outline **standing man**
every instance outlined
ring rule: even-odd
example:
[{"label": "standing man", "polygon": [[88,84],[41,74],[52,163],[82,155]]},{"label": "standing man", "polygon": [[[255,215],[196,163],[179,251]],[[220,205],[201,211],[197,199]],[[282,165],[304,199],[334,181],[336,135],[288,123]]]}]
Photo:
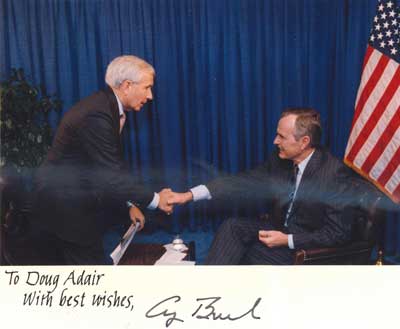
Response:
[{"label": "standing man", "polygon": [[218,230],[206,260],[206,264],[293,264],[295,250],[314,247],[325,247],[342,244],[350,239],[351,223],[345,221],[342,216],[342,210],[344,206],[344,197],[348,184],[348,179],[352,173],[344,164],[320,146],[321,128],[319,113],[312,109],[295,108],[284,111],[280,118],[274,143],[277,147],[277,152],[273,153],[267,163],[251,171],[234,176],[218,178],[205,185],[198,186],[185,193],[175,194],[168,202],[182,204],[192,200],[212,199],[216,204],[227,208],[231,205],[241,205],[248,208],[261,200],[272,201],[271,211],[267,219],[253,218],[235,218],[225,221]]},{"label": "standing man", "polygon": [[130,206],[129,215],[133,222],[139,221],[142,229],[144,222],[144,217],[139,208],[160,209],[168,213],[172,212],[172,207],[165,202],[171,190],[165,189],[157,193],[146,190],[140,182],[128,172],[124,165],[120,135],[124,125],[127,111],[139,111],[146,102],[152,99],[152,90],[155,74],[154,67],[136,56],[121,56],[116,58],[108,65],[105,78],[108,88],[98,92],[80,101],[65,114],[58,128],[51,148],[44,163],[39,169],[36,178],[34,212],[34,225],[41,230],[40,239],[46,238],[49,242],[48,248],[57,251],[58,261],[62,264],[103,264],[105,260],[102,243],[102,236],[107,225],[100,220],[102,212],[109,207],[123,207]]}]

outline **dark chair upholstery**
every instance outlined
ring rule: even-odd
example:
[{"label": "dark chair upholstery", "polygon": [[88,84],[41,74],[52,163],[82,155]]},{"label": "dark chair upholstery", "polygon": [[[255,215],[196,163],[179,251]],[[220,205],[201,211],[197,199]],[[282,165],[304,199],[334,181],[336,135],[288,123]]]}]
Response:
[{"label": "dark chair upholstery", "polygon": [[1,265],[27,265],[40,264],[35,261],[39,257],[34,246],[34,244],[28,233],[28,226],[27,221],[29,210],[26,208],[16,208],[12,202],[6,202],[2,204],[2,222],[0,227],[1,243],[2,244],[1,251]]},{"label": "dark chair upholstery", "polygon": [[16,240],[23,236],[26,229],[24,212],[26,211],[20,208],[22,203],[23,196],[21,194],[21,188],[14,176],[1,176],[1,220],[0,225],[1,253],[1,265],[10,265],[14,264],[13,258],[10,253],[10,249],[14,249],[12,246]]},{"label": "dark chair upholstery", "polygon": [[41,249],[50,247],[44,242],[34,236],[30,221],[32,210],[32,195],[26,187],[26,182],[17,177],[3,175],[0,177],[1,183],[0,187],[1,199],[0,239],[1,250],[0,248],[0,265],[29,265],[56,264],[56,257],[44,260]]},{"label": "dark chair upholstery", "polygon": [[[374,248],[378,251],[379,258],[383,258],[383,238],[384,226],[386,214],[381,206],[384,196],[374,187],[364,182],[354,190],[355,195],[359,195],[358,204],[346,207],[344,216],[347,220],[352,220],[352,238],[350,243],[339,247],[311,249],[309,250],[298,250],[295,255],[294,264],[301,265],[321,265],[325,264],[338,265],[362,265],[371,264],[371,255]],[[380,263],[382,259],[377,259]],[[360,194],[360,189],[363,190]]]}]

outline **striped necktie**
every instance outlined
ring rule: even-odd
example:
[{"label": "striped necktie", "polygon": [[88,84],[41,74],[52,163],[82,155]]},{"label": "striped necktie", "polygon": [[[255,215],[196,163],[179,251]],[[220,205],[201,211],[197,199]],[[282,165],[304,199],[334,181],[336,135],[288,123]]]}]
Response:
[{"label": "striped necktie", "polygon": [[288,226],[288,224],[290,216],[292,209],[293,204],[295,197],[297,186],[296,186],[298,171],[299,173],[299,169],[297,164],[294,164],[293,167],[293,171],[292,176],[290,179],[290,184],[291,184],[289,197],[288,206],[285,219],[285,226]]},{"label": "striped necktie", "polygon": [[120,133],[121,133],[125,123],[126,119],[126,114],[124,113],[120,115]]}]

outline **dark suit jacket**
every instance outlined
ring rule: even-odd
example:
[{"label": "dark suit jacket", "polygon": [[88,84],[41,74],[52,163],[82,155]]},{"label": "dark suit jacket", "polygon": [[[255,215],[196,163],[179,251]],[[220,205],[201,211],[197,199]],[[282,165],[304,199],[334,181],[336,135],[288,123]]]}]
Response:
[{"label": "dark suit jacket", "polygon": [[269,160],[263,165],[253,170],[233,176],[218,178],[206,185],[211,193],[215,207],[231,207],[232,205],[244,207],[253,207],[261,202],[270,202],[270,213],[269,218],[277,229],[293,234],[295,249],[330,246],[344,243],[351,238],[351,222],[342,215],[343,208],[347,205],[347,198],[350,187],[349,181],[353,172],[327,151],[321,148],[317,148],[312,156],[303,174],[292,209],[288,227],[283,226],[289,199],[289,194],[291,190],[290,181],[292,173],[292,161],[280,159],[276,152],[272,154]]},{"label": "dark suit jacket", "polygon": [[130,174],[124,165],[119,127],[120,123],[117,99],[111,89],[100,91],[82,100],[70,109],[64,116],[59,126],[51,148],[45,162],[38,170],[36,180],[36,196],[35,217],[38,224],[66,240],[81,244],[90,243],[100,238],[103,228],[98,219],[100,213],[110,205],[125,207],[125,201],[130,200],[145,207],[152,199],[153,193],[144,189],[142,185]]}]

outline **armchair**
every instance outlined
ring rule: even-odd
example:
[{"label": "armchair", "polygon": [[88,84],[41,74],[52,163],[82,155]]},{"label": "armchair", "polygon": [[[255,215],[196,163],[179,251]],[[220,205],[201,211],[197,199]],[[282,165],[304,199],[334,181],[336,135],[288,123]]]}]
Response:
[{"label": "armchair", "polygon": [[321,265],[325,264],[338,265],[354,265],[371,264],[371,254],[374,248],[377,248],[378,259],[376,264],[382,264],[383,252],[383,241],[385,217],[385,211],[380,207],[383,197],[378,191],[365,191],[360,198],[358,205],[345,208],[345,216],[353,221],[352,226],[352,241],[345,245],[337,247],[312,249],[306,250],[298,250],[295,255],[294,262],[295,265]]}]

